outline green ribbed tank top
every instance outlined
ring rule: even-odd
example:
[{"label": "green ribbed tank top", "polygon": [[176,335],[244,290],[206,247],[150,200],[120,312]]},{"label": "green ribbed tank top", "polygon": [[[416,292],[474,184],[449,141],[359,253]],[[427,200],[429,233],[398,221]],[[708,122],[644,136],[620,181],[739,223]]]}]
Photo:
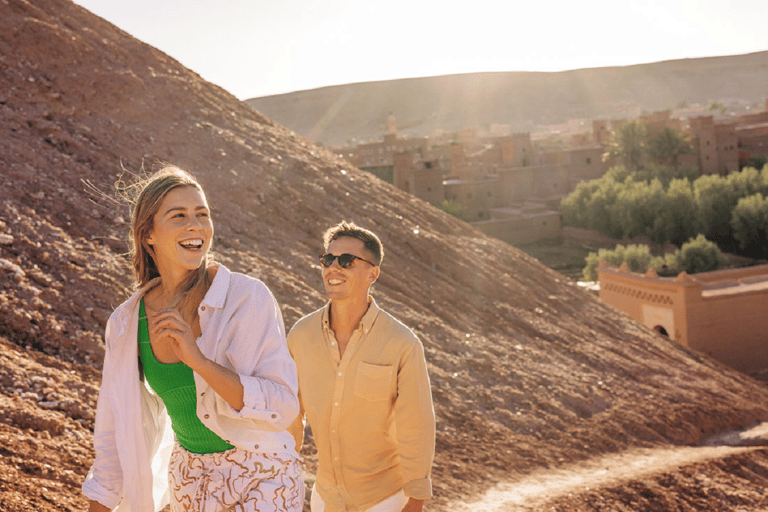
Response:
[{"label": "green ribbed tank top", "polygon": [[163,401],[171,420],[172,428],[180,445],[191,452],[200,454],[221,452],[234,447],[206,427],[198,418],[196,412],[196,392],[193,371],[185,363],[166,364],[159,362],[155,357],[149,339],[148,324],[143,300],[141,298],[139,316],[138,337],[140,358],[146,380],[154,391]]}]

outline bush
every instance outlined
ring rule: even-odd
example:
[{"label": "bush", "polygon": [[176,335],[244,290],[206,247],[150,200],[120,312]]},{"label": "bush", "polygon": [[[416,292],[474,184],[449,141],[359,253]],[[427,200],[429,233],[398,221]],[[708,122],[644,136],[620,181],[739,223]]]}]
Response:
[{"label": "bush", "polygon": [[732,213],[731,224],[734,238],[739,242],[740,247],[744,253],[756,258],[765,258],[768,254],[768,248],[765,243],[768,238],[768,198],[764,198],[762,194],[758,193],[753,195],[740,199]]},{"label": "bush", "polygon": [[591,252],[586,258],[586,265],[583,271],[583,276],[586,281],[596,281],[598,278],[597,272],[599,260],[604,260],[611,265],[616,266],[626,263],[631,271],[643,273],[649,268],[659,269],[664,265],[665,261],[663,257],[656,257],[651,254],[648,246],[640,244],[626,246],[619,244],[614,250],[604,249],[600,249],[597,253]]},{"label": "bush", "polygon": [[691,239],[672,255],[668,255],[667,260],[668,266],[679,272],[685,271],[689,274],[717,270],[726,266],[727,261],[716,244],[708,240],[701,234],[694,239]]},{"label": "bush", "polygon": [[461,204],[456,201],[452,200],[443,200],[439,206],[440,209],[449,214],[453,216],[462,220],[466,220],[464,210]]}]

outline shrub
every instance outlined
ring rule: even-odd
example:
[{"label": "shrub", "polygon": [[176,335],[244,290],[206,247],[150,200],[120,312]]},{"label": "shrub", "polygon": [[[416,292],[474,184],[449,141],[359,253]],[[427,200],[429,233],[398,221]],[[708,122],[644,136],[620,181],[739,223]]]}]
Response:
[{"label": "shrub", "polygon": [[599,260],[604,260],[611,265],[619,267],[622,263],[626,263],[631,271],[644,273],[649,268],[660,269],[664,264],[664,257],[656,257],[651,254],[648,246],[643,244],[631,245],[626,246],[619,244],[613,250],[605,249],[600,249],[597,253],[591,252],[586,258],[586,265],[583,271],[583,276],[586,281],[596,281],[598,277],[597,272]]},{"label": "shrub", "polygon": [[768,198],[764,198],[762,194],[758,193],[739,200],[732,213],[731,220],[731,225],[734,237],[745,254],[758,258],[765,258],[768,254],[768,248],[765,241],[768,237]]},{"label": "shrub", "polygon": [[672,255],[668,255],[667,260],[667,265],[679,272],[685,271],[689,274],[717,270],[726,266],[727,261],[716,244],[708,240],[701,234],[691,239]]},{"label": "shrub", "polygon": [[464,210],[461,204],[456,201],[452,200],[443,200],[439,206],[441,210],[453,216],[462,220],[466,220]]}]

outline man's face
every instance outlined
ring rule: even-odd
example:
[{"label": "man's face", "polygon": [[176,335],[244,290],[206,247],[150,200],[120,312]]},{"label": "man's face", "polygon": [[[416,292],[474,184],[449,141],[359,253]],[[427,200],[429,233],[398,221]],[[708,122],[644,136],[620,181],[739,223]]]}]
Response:
[{"label": "man's face", "polygon": [[[379,274],[379,267],[356,258],[346,269],[340,266],[336,258],[330,267],[322,267],[322,274],[324,286],[328,298],[336,300],[350,299],[355,300],[367,300],[369,288],[376,280]],[[373,262],[373,256],[365,250],[363,241],[357,238],[343,236],[333,241],[329,244],[327,252],[336,256],[344,254],[350,254]]]}]

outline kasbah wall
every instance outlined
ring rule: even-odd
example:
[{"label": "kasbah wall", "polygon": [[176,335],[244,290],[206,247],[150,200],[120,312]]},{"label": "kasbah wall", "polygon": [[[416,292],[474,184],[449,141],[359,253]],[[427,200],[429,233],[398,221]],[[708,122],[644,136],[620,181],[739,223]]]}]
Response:
[{"label": "kasbah wall", "polygon": [[630,272],[625,264],[617,268],[601,262],[598,271],[600,285],[599,298],[605,303],[625,312],[638,321],[685,346],[704,353],[727,365],[744,372],[755,372],[768,366],[768,264],[738,269],[730,269],[689,275],[684,272],[675,277],[659,277],[652,268],[645,275]]}]

